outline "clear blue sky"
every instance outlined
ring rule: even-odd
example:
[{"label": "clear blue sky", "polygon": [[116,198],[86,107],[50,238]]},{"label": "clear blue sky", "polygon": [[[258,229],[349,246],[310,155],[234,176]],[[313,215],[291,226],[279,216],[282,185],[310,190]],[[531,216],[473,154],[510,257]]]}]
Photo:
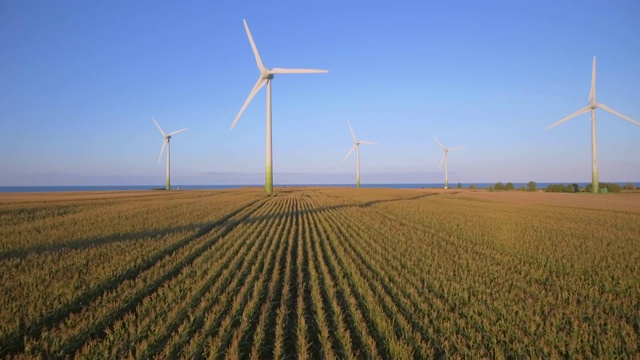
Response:
[{"label": "clear blue sky", "polygon": [[[301,67],[329,69],[329,74],[283,75],[273,81],[273,147],[275,183],[346,183],[355,181],[355,156],[342,162],[352,143],[346,120],[350,120],[359,139],[380,142],[381,146],[361,146],[362,183],[414,182],[433,183],[444,182],[443,171],[436,169],[442,154],[432,135],[449,147],[466,146],[464,150],[450,153],[450,182],[591,181],[590,119],[588,113],[550,130],[545,127],[588,104],[592,57],[598,56],[597,100],[640,121],[640,1],[279,1],[275,2],[169,1],[4,1],[0,3],[0,185],[73,185],[164,184],[165,162],[156,163],[163,139],[150,118],[154,116],[166,131],[190,128],[172,139],[172,184],[263,184],[265,156],[265,90],[256,96],[232,132],[229,127],[259,75],[242,22],[246,18],[266,67]],[[640,181],[640,127],[598,109],[598,150],[601,181]]]}]

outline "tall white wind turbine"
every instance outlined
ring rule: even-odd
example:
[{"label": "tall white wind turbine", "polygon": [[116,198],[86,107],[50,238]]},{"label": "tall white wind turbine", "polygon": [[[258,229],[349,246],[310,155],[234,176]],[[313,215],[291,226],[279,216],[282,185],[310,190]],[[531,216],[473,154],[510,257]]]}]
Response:
[{"label": "tall white wind turbine", "polygon": [[266,161],[265,184],[265,191],[270,195],[273,191],[272,147],[272,124],[271,101],[271,82],[275,75],[284,74],[324,73],[328,73],[328,70],[310,69],[266,68],[263,64],[255,44],[248,26],[246,20],[243,20],[247,35],[251,45],[260,73],[258,80],[254,86],[232,124],[231,129],[235,126],[244,111],[253,98],[264,85],[267,84],[266,119]]},{"label": "tall white wind turbine", "polygon": [[348,158],[353,151],[356,150],[357,163],[356,176],[356,188],[360,188],[360,161],[359,148],[360,144],[365,144],[378,145],[378,143],[370,142],[368,141],[358,140],[349,121],[348,123],[354,142],[354,144],[348,153],[343,160],[344,162]]},{"label": "tall white wind turbine", "polygon": [[593,59],[591,88],[589,98],[589,105],[566,117],[547,127],[547,130],[556,126],[570,119],[587,112],[591,112],[592,147],[592,193],[598,193],[599,189],[597,159],[596,136],[596,108],[599,108],[619,117],[640,126],[640,122],[637,121],[625,115],[620,113],[605,105],[596,101],[596,58],[595,55]]},{"label": "tall white wind turbine", "polygon": [[163,135],[164,139],[160,154],[158,159],[158,163],[159,163],[164,151],[165,147],[167,148],[167,156],[166,154],[167,159],[166,180],[166,190],[170,190],[170,140],[172,136],[188,129],[186,128],[166,134],[157,122],[154,117],[151,118],[161,133]]},{"label": "tall white wind turbine", "polygon": [[443,161],[444,161],[445,165],[445,184],[444,188],[448,190],[448,152],[451,151],[460,150],[464,148],[465,147],[449,148],[445,147],[434,135],[433,137],[440,147],[442,148],[443,152],[443,156],[440,161],[438,168],[440,167]]}]

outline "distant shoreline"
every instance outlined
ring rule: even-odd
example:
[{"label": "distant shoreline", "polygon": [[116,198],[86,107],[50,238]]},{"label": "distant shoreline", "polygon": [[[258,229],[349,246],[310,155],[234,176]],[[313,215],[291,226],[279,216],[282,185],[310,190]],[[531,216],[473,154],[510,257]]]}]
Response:
[{"label": "distant shoreline", "polygon": [[[0,186],[0,193],[23,193],[46,192],[73,192],[96,191],[136,191],[161,190],[163,186],[155,185],[113,185],[93,186],[95,185],[84,186],[70,185],[72,186]],[[406,189],[440,189],[444,187],[444,183],[426,183],[422,184],[416,183],[398,184],[363,184],[361,188],[383,188]],[[176,185],[172,186],[172,190],[216,190],[263,187],[261,184],[244,184],[242,185]],[[275,188],[290,187],[349,187],[354,188],[355,184],[276,184]],[[583,187],[591,183],[589,182],[541,182],[536,184],[538,189],[544,189],[551,184],[576,184]],[[468,189],[472,184],[479,189],[483,189],[496,183],[461,183],[463,188]],[[527,183],[515,182],[513,184],[517,191],[522,185],[527,186]],[[450,189],[456,189],[459,183],[450,183]],[[614,182],[623,186],[629,182],[626,181],[622,182]],[[630,182],[637,187],[640,186],[640,182]]]}]

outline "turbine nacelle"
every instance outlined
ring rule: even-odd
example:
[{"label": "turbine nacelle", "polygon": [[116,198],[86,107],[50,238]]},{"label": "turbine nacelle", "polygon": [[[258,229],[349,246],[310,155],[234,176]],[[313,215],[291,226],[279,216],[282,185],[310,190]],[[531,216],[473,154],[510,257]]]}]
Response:
[{"label": "turbine nacelle", "polygon": [[274,75],[272,74],[270,69],[264,68],[260,70],[260,73],[261,79],[265,79],[270,80],[274,78]]},{"label": "turbine nacelle", "polygon": [[230,129],[233,129],[247,107],[256,94],[267,84],[267,96],[266,155],[265,186],[265,190],[269,195],[273,190],[272,148],[272,133],[271,126],[272,122],[271,105],[271,80],[278,74],[294,74],[317,73],[325,73],[329,71],[325,70],[311,69],[266,68],[263,64],[248,26],[246,20],[243,20],[245,30],[253,52],[260,75],[258,79],[231,125]]},{"label": "turbine nacelle", "polygon": [[167,165],[166,190],[170,190],[170,144],[170,140],[172,136],[188,129],[186,128],[168,133],[165,133],[153,116],[152,119],[153,121],[164,138],[158,161],[159,164],[165,149],[167,147]]},{"label": "turbine nacelle", "polygon": [[569,115],[547,127],[549,129],[554,127],[577,116],[591,111],[592,155],[592,191],[597,194],[598,190],[598,174],[597,159],[596,136],[596,116],[595,111],[597,107],[625,120],[637,125],[640,125],[639,121],[633,119],[626,115],[620,113],[604,104],[596,102],[596,57],[594,56],[593,60],[591,86],[589,97],[589,105]]}]

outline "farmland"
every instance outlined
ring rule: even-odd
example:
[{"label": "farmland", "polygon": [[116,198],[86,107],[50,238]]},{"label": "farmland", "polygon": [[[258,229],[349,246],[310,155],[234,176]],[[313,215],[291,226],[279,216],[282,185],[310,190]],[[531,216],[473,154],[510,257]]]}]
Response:
[{"label": "farmland", "polygon": [[411,190],[316,188],[279,188],[269,197],[260,189],[249,188],[240,190],[45,194],[0,194],[0,357],[225,358],[308,358],[573,357],[636,357],[640,352],[640,194],[559,194],[420,189]]}]

